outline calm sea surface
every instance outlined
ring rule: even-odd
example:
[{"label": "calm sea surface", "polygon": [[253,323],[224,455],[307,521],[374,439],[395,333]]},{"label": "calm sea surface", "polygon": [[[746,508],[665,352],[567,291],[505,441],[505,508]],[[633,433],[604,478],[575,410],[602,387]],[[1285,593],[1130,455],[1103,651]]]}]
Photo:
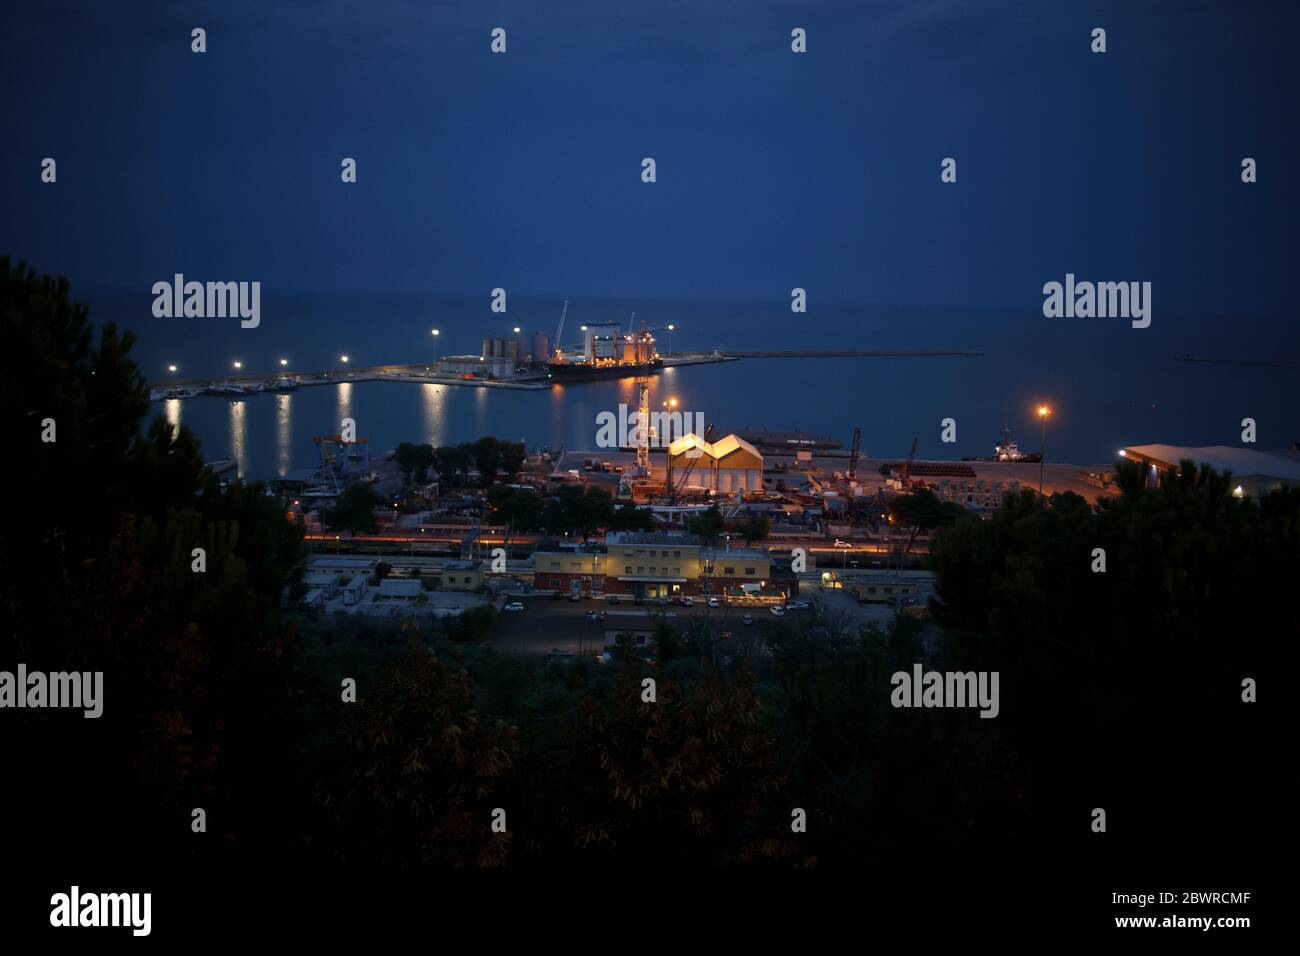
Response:
[{"label": "calm sea surface", "polygon": [[[1123,319],[1045,319],[1035,307],[999,313],[810,306],[808,315],[794,315],[783,305],[574,302],[570,304],[564,340],[572,343],[584,322],[627,321],[633,310],[652,327],[673,324],[672,349],[980,349],[983,357],[750,360],[667,370],[652,380],[652,408],[672,396],[683,410],[702,413],[718,435],[748,427],[806,431],[850,442],[853,426],[862,427],[864,452],[874,456],[904,456],[916,436],[920,458],[988,454],[1006,424],[1026,450],[1039,448],[1038,402],[1054,408],[1047,430],[1048,459],[1088,463],[1110,462],[1119,446],[1136,443],[1239,444],[1243,417],[1257,419],[1260,449],[1284,448],[1300,436],[1300,371],[1176,362],[1174,354],[1300,364],[1300,331],[1281,341],[1256,335],[1250,318],[1155,316],[1150,328],[1136,331]],[[631,379],[526,391],[376,382],[304,388],[292,394],[258,394],[239,403],[211,396],[154,405],[158,413],[195,431],[208,458],[234,456],[246,478],[265,479],[316,463],[313,436],[337,432],[341,418],[352,417],[377,454],[405,441],[449,444],[491,435],[540,447],[595,448],[596,414],[637,400]],[[132,354],[155,383],[165,381],[172,362],[186,378],[223,376],[240,360],[245,372],[275,374],[283,356],[290,370],[336,367],[345,353],[353,366],[431,361],[438,355],[478,353],[482,336],[509,334],[513,325],[554,334],[561,302],[511,300],[508,315],[493,315],[483,301],[378,297],[263,295],[260,328],[243,331],[233,319],[155,319],[150,294],[82,293],[96,324],[113,320],[139,337]],[[940,443],[940,421],[957,419],[957,444]]]}]

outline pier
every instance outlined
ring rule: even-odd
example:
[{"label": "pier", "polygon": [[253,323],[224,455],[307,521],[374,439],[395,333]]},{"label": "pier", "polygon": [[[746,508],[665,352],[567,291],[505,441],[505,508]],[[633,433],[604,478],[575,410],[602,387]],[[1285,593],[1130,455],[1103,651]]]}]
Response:
[{"label": "pier", "polygon": [[[521,390],[547,390],[556,384],[545,371],[526,372],[507,378],[491,378],[443,373],[435,370],[436,363],[424,364],[392,364],[364,367],[347,366],[309,371],[272,371],[259,374],[243,373],[218,379],[168,379],[151,381],[151,397],[155,400],[198,396],[208,389],[229,388],[231,398],[266,391],[273,392],[313,386],[378,381]],[[690,352],[675,353],[661,357],[663,368],[737,361],[743,359],[818,358],[891,358],[976,357],[985,354],[978,350],[765,350]],[[627,377],[637,377],[636,365],[628,365]],[[285,381],[289,388],[269,387],[273,381]]]}]

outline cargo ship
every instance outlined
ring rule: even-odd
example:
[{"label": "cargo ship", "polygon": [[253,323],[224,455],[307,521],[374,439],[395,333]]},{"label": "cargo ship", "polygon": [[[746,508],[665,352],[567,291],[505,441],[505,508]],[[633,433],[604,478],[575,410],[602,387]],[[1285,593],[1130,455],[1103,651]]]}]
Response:
[{"label": "cargo ship", "polygon": [[642,375],[655,374],[663,369],[663,361],[656,357],[642,364],[628,362],[595,364],[583,362],[551,362],[546,365],[548,377],[558,382],[572,382],[616,378],[632,378]]}]

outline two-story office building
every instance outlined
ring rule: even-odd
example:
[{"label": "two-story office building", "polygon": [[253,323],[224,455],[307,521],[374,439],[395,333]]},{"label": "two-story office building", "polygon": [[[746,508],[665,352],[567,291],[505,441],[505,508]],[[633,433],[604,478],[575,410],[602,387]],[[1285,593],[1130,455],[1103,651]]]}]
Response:
[{"label": "two-story office building", "polygon": [[609,532],[602,544],[563,545],[553,541],[543,543],[533,557],[534,586],[537,590],[626,596],[637,598],[704,597],[742,590],[759,592],[773,588],[773,561],[765,549],[706,547],[698,536],[679,533],[647,532]]}]

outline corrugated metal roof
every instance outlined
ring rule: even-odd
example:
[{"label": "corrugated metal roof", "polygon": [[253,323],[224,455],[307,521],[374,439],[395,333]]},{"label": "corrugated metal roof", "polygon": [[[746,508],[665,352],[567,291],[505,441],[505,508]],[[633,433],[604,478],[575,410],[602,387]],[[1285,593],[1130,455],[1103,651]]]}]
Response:
[{"label": "corrugated metal roof", "polygon": [[1127,446],[1124,451],[1129,458],[1135,456],[1156,461],[1173,467],[1185,459],[1190,459],[1198,464],[1208,464],[1217,471],[1231,471],[1234,477],[1243,478],[1259,476],[1300,482],[1300,463],[1264,452],[1229,446],[1190,447],[1161,444]]}]

